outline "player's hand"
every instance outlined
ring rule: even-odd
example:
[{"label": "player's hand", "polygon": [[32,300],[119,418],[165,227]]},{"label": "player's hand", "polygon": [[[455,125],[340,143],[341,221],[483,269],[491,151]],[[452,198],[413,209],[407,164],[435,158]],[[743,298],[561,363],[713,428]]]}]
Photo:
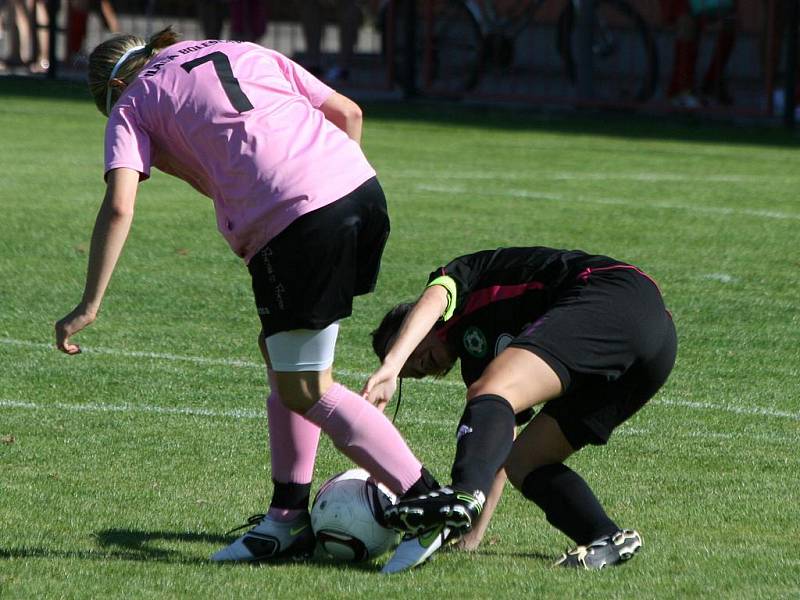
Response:
[{"label": "player's hand", "polygon": [[362,396],[382,411],[385,407],[392,398],[397,386],[397,378],[398,374],[387,366],[383,365],[368,379],[362,391]]},{"label": "player's hand", "polygon": [[478,532],[474,530],[471,530],[452,543],[452,547],[457,550],[464,551],[469,551],[469,552],[477,550],[483,538],[483,532]]},{"label": "player's hand", "polygon": [[55,323],[56,346],[59,350],[69,355],[77,354],[81,352],[80,346],[76,344],[71,343],[69,338],[95,321],[96,314],[87,310],[83,305],[78,305],[73,311]]}]

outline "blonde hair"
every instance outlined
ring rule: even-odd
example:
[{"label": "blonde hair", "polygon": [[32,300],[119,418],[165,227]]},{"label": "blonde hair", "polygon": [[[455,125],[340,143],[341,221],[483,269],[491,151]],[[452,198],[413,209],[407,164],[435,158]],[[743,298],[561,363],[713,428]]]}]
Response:
[{"label": "blonde hair", "polygon": [[[176,43],[181,38],[170,26],[153,35],[147,43],[143,38],[129,34],[117,35],[98,45],[89,56],[88,86],[99,111],[108,117],[109,108],[119,97],[121,90],[111,89],[111,101],[109,106],[108,97],[110,81],[113,70],[118,69],[114,76],[129,84],[148,61],[160,50]],[[124,55],[131,51],[130,56],[118,64]]]}]

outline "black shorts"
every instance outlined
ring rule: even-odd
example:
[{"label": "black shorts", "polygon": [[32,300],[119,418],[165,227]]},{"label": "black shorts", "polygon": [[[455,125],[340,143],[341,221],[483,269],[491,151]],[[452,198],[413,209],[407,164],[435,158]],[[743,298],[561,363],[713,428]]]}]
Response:
[{"label": "black shorts", "polygon": [[351,314],[353,297],[371,292],[376,284],[382,253],[390,231],[389,221],[384,193],[376,178],[372,178],[343,198],[300,217],[264,246],[251,260],[248,266],[257,308],[265,336],[269,336],[279,332],[300,329],[321,329]]},{"label": "black shorts", "polygon": [[632,416],[652,397],[665,382],[674,365],[677,348],[677,338],[672,319],[654,282],[636,269],[620,268],[593,273],[585,280],[577,280],[540,319],[511,342],[511,346],[528,349],[548,363],[561,379],[564,393],[546,404],[541,411],[555,419],[571,445],[577,449],[589,444],[605,444],[614,428]]}]

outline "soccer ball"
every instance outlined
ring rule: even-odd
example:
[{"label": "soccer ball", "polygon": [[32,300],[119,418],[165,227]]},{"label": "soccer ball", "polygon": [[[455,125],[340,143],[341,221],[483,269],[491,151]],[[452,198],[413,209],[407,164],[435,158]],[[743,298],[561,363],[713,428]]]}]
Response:
[{"label": "soccer ball", "polygon": [[381,484],[375,482],[364,469],[352,469],[328,479],[316,494],[311,511],[311,524],[319,546],[332,558],[345,561],[360,561],[379,557],[399,542],[400,533],[382,525],[382,516],[384,509],[396,501],[396,496]]}]

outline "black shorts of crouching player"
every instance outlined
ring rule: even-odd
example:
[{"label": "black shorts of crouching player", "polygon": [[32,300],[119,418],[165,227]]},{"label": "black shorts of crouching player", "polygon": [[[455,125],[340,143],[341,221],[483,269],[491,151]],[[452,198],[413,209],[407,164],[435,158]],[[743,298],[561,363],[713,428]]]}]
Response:
[{"label": "black shorts of crouching player", "polygon": [[300,217],[263,247],[248,264],[257,309],[265,336],[298,329],[321,329],[352,314],[353,297],[373,292],[377,279],[382,253],[390,231],[390,226],[384,193],[376,178],[372,178],[343,198]]},{"label": "black shorts of crouching player", "polygon": [[521,332],[509,345],[530,350],[545,361],[557,374],[562,382],[563,394],[545,404],[542,411],[555,419],[572,447],[577,450],[587,444],[605,444],[613,430],[639,410],[665,383],[674,365],[677,348],[677,339],[674,324],[655,283],[639,270],[627,265],[618,265],[592,271],[578,278],[573,285],[565,290],[543,316]]}]

